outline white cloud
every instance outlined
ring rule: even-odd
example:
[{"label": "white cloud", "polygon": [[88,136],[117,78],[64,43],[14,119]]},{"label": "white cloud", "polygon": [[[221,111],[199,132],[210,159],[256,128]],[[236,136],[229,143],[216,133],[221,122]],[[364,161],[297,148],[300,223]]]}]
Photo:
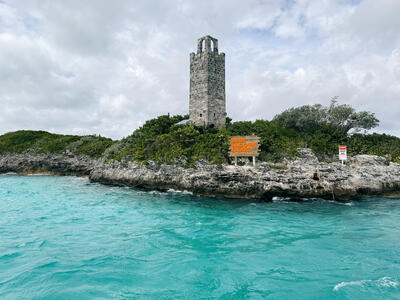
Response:
[{"label": "white cloud", "polygon": [[273,27],[276,20],[281,13],[281,9],[283,2],[281,1],[265,1],[252,5],[246,11],[242,18],[239,19],[236,25],[238,28],[245,29],[258,29],[267,30]]}]

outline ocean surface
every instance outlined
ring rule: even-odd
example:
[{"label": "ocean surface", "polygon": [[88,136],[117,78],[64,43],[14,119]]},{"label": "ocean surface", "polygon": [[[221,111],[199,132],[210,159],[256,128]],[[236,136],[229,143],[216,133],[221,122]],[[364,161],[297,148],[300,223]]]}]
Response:
[{"label": "ocean surface", "polygon": [[200,197],[173,191],[164,193],[106,186],[90,182],[84,178],[66,177],[1,175],[0,180],[0,299],[266,299],[400,299],[400,199],[384,199],[374,198],[345,203],[317,200],[291,203],[280,199],[272,203]]}]

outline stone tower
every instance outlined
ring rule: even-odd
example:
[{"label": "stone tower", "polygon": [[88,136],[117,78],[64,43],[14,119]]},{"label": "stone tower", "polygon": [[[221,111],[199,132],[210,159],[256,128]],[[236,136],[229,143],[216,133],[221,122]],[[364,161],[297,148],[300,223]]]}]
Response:
[{"label": "stone tower", "polygon": [[189,111],[190,119],[195,125],[200,126],[224,127],[226,120],[225,78],[225,53],[218,53],[218,40],[208,35],[198,39],[197,53],[190,53],[190,96]]}]

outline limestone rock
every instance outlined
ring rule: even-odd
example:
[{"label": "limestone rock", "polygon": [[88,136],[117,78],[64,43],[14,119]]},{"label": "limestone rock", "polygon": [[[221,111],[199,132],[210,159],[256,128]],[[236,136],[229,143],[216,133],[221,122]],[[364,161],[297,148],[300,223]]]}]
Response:
[{"label": "limestone rock", "polygon": [[383,166],[387,165],[386,159],[383,157],[378,156],[374,155],[357,155],[350,159],[350,164],[356,167],[360,167],[377,166]]},{"label": "limestone rock", "polygon": [[31,152],[20,154],[0,154],[0,173],[14,172],[21,173],[34,173],[38,172],[63,175],[89,175],[90,180],[106,184],[136,187],[166,191],[170,189],[191,191],[196,194],[211,196],[221,196],[231,198],[249,198],[270,200],[274,197],[305,198],[320,198],[340,200],[359,197],[365,195],[381,195],[400,192],[400,164],[391,163],[387,166],[385,158],[374,156],[360,155],[350,159],[351,165],[343,165],[339,162],[329,163],[319,161],[310,149],[299,149],[300,156],[294,160],[287,160],[279,165],[262,162],[258,163],[256,169],[250,166],[212,165],[206,160],[199,160],[193,168],[184,168],[183,164],[169,165],[161,164],[151,161],[143,164],[127,161],[112,161],[106,164],[101,160],[94,160],[84,156],[38,154]]},{"label": "limestone rock", "polygon": [[45,173],[61,175],[76,175],[81,176],[88,175],[95,166],[96,165],[96,161],[86,156],[57,155],[51,154],[38,154],[33,151],[29,151],[19,154],[4,154],[0,155],[0,173],[14,172],[19,173]]}]

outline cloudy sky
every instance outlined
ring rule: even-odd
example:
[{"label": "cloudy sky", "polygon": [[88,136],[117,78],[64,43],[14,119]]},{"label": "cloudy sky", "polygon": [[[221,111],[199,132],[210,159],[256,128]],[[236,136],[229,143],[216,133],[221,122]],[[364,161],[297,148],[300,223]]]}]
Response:
[{"label": "cloudy sky", "polygon": [[272,119],[274,115],[290,107],[317,103],[328,104],[335,95],[341,103],[349,103],[357,109],[375,112],[382,125],[374,131],[400,135],[400,1],[392,0],[209,0],[194,1],[174,0],[84,0],[0,0],[0,134],[21,129],[30,129],[72,134],[98,134],[114,138],[126,136],[148,119],[163,114],[186,114],[188,110],[189,76],[189,53],[195,51],[197,38],[208,34],[218,38],[220,51],[226,52],[227,113],[234,120]]}]

